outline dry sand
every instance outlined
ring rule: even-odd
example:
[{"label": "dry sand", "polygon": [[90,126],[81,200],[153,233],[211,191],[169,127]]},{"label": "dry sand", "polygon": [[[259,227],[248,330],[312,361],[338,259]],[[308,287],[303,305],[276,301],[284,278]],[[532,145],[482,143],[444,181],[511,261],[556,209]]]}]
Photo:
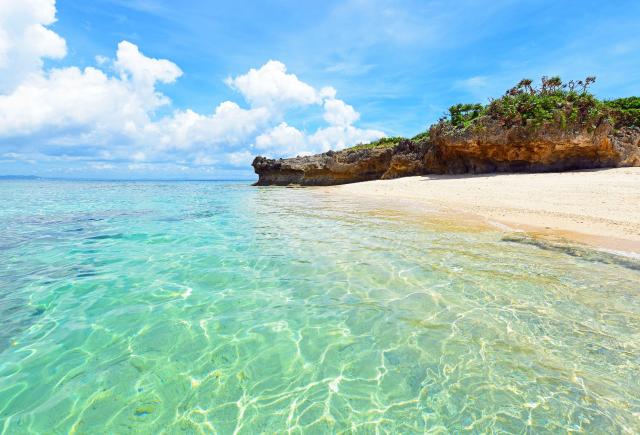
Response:
[{"label": "dry sand", "polygon": [[333,194],[355,195],[370,198],[397,198],[416,205],[416,209],[424,210],[428,206],[452,214],[474,215],[492,225],[505,225],[513,229],[522,230],[544,237],[560,237],[604,248],[636,253],[640,253],[640,168],[619,168],[613,169],[556,173],[530,174],[499,174],[464,176],[422,176],[402,178],[393,180],[382,180],[328,187]]}]

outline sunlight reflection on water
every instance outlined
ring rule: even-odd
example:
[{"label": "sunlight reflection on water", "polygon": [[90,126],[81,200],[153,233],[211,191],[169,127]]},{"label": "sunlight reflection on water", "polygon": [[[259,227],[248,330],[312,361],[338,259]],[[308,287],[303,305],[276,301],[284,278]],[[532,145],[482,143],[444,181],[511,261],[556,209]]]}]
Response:
[{"label": "sunlight reflection on water", "polygon": [[623,263],[576,256],[511,239],[499,232],[465,228],[435,219],[417,222],[376,203],[356,203],[307,189],[254,188],[246,184],[212,183],[107,183],[25,181],[0,183],[0,249],[3,259],[0,275],[0,427],[3,433],[96,433],[165,432],[169,433],[356,432],[493,431],[551,433],[582,430],[589,433],[640,432],[639,338],[640,326],[639,271]]}]

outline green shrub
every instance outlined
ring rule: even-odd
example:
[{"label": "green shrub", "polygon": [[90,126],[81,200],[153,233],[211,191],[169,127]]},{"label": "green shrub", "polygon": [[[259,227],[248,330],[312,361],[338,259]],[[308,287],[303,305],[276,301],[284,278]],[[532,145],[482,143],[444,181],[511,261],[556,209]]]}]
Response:
[{"label": "green shrub", "polygon": [[535,87],[531,79],[523,79],[514,87],[508,90],[502,97],[493,100],[486,106],[478,104],[458,104],[449,108],[449,114],[439,121],[442,126],[457,129],[463,129],[479,125],[480,121],[486,117],[497,121],[506,128],[517,126],[536,128],[549,124],[556,124],[566,129],[576,127],[593,129],[606,120],[610,120],[616,128],[628,126],[640,126],[640,98],[632,97],[603,102],[589,92],[589,86],[595,82],[596,77],[588,77],[584,80],[564,82],[558,77],[548,77],[544,76],[539,87]]},{"label": "green shrub", "polygon": [[410,140],[415,143],[428,141],[429,139],[429,131],[425,131],[418,134],[412,138]]},{"label": "green shrub", "polygon": [[358,144],[348,149],[351,150],[371,149],[376,148],[387,148],[394,147],[403,140],[406,138],[403,137],[384,137],[373,142],[365,144]]},{"label": "green shrub", "polygon": [[488,116],[501,122],[504,126],[509,127],[517,125],[539,127],[549,122],[557,121],[565,128],[570,124],[591,125],[600,123],[607,115],[604,105],[589,93],[580,93],[573,91],[567,91],[563,89],[554,89],[553,91],[530,93],[508,93],[500,99],[494,100],[488,105],[486,112]]},{"label": "green shrub", "polygon": [[617,128],[624,126],[631,126],[640,127],[640,97],[629,97],[606,101],[604,103],[611,111],[611,115]]},{"label": "green shrub", "polygon": [[484,112],[484,107],[480,104],[457,104],[449,108],[449,115],[450,123],[455,127],[461,127],[465,128],[467,127]]},{"label": "green shrub", "polygon": [[589,127],[595,127],[607,117],[608,113],[603,104],[588,92],[588,87],[595,82],[595,77],[588,77],[583,81],[571,81],[565,84],[557,77],[543,77],[539,88],[533,87],[531,79],[523,79],[515,87],[508,90],[503,97],[492,101],[487,108],[487,115],[493,119],[500,121],[506,128],[519,125],[524,126],[538,127],[551,122],[559,123],[562,128],[567,128],[576,124]]}]

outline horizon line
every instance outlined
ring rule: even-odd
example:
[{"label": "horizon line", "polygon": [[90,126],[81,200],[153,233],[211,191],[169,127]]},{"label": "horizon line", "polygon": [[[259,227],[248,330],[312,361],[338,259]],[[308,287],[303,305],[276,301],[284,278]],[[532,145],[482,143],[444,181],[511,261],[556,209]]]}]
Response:
[{"label": "horizon line", "polygon": [[81,177],[55,177],[31,175],[26,175],[2,174],[0,177],[0,181],[5,180],[39,180],[62,181],[109,181],[113,182],[120,181],[198,181],[202,182],[207,181],[255,181],[255,179],[247,178],[230,178],[226,179],[202,178],[103,178]]}]

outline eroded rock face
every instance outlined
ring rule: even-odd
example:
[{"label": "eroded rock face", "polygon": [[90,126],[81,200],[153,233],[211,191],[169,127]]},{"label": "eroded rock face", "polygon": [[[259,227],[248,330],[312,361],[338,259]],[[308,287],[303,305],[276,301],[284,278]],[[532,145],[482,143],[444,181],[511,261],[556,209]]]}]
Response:
[{"label": "eroded rock face", "polygon": [[546,172],[609,167],[640,166],[640,129],[633,127],[614,130],[609,124],[603,124],[594,129],[563,129],[553,126],[536,130],[522,127],[505,128],[488,120],[481,129],[457,130],[448,130],[437,125],[430,130],[430,139],[421,141],[404,140],[393,148],[378,148],[332,152],[311,156],[275,160],[257,156],[252,165],[259,176],[258,185],[329,185],[416,175],[506,172]]},{"label": "eroded rock face", "polygon": [[338,152],[330,151],[326,153],[310,156],[274,160],[261,157],[256,157],[252,165],[259,176],[259,180],[255,185],[286,185],[290,184],[309,185],[330,185],[372,180],[381,178],[388,168],[393,152],[392,148],[378,149],[347,150]]},{"label": "eroded rock face", "polygon": [[381,178],[384,179],[389,179],[407,176],[420,175],[425,173],[425,166],[424,161],[425,155],[432,146],[429,142],[425,141],[418,142],[414,142],[410,140],[403,140],[394,148],[389,166]]},{"label": "eroded rock face", "polygon": [[640,165],[640,151],[638,144],[640,133],[639,129],[627,128],[615,132],[609,124],[602,124],[594,129],[567,130],[551,126],[534,130],[523,127],[504,128],[495,123],[485,122],[482,129],[463,131],[439,131],[439,126],[434,126],[431,130],[432,147],[425,159],[425,169],[426,173],[450,174],[505,172],[545,172]]}]

